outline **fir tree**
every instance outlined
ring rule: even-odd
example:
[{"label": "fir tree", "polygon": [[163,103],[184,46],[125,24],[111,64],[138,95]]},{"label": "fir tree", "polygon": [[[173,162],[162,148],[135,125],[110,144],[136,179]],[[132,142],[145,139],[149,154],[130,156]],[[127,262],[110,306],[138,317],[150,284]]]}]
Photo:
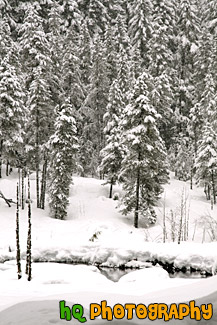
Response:
[{"label": "fir tree", "polygon": [[104,130],[106,139],[106,146],[101,150],[102,161],[100,165],[100,169],[106,176],[110,185],[110,191],[109,198],[112,198],[112,189],[118,178],[121,166],[123,151],[120,144],[120,119],[122,111],[124,104],[122,98],[122,94],[119,87],[118,81],[116,79],[113,83],[110,89],[109,96],[109,102],[107,106],[107,111],[104,116],[105,128]]},{"label": "fir tree", "polygon": [[50,47],[50,60],[51,58],[49,73],[48,82],[50,85],[51,97],[53,101],[56,105],[60,103],[60,98],[63,91],[63,48],[64,44],[63,37],[63,23],[64,25],[63,19],[61,16],[61,8],[59,4],[55,0],[48,14],[48,27],[49,29],[47,34],[48,36],[48,40]]},{"label": "fir tree", "polygon": [[88,15],[89,29],[92,35],[96,33],[102,34],[105,30],[106,25],[108,25],[109,19],[107,6],[106,8],[105,3],[106,2],[108,1],[96,0],[90,0],[89,2]]},{"label": "fir tree", "polygon": [[148,67],[149,71],[153,77],[157,77],[164,73],[169,74],[169,70],[173,68],[173,63],[174,59],[173,54],[174,47],[175,23],[175,12],[173,0],[154,0],[153,2],[152,0],[153,8],[151,15],[152,23],[152,33],[148,43],[149,65]]},{"label": "fir tree", "polygon": [[25,112],[23,99],[25,98],[25,94],[22,89],[22,79],[18,77],[17,72],[13,65],[10,64],[10,56],[8,55],[1,61],[0,68],[0,178],[1,176],[1,168],[2,158],[11,159],[16,160],[20,149],[22,145],[23,141],[23,125],[25,118]]},{"label": "fir tree", "polygon": [[142,65],[148,66],[148,49],[147,45],[151,35],[152,31],[152,26],[150,20],[150,16],[152,4],[149,0],[136,0],[129,3],[129,33],[130,39],[134,49],[134,52],[137,52],[139,56],[142,60]]},{"label": "fir tree", "polygon": [[[214,204],[216,204],[216,192],[217,170],[217,134],[216,129],[217,131],[216,120],[215,123],[207,121],[204,126],[201,140],[198,147],[198,154],[195,163],[196,173],[195,177],[196,177],[197,182],[203,182],[205,189],[205,193],[207,188],[209,190],[207,191],[212,193],[212,199]],[[206,197],[209,198],[209,193]]]},{"label": "fir tree", "polygon": [[166,183],[168,179],[168,173],[167,168],[165,147],[157,128],[157,120],[160,116],[150,102],[147,81],[151,78],[147,73],[143,73],[137,80],[133,90],[130,103],[125,109],[123,121],[123,146],[125,146],[125,155],[122,163],[121,176],[123,179],[123,186],[125,193],[123,200],[125,207],[123,211],[124,215],[134,210],[134,226],[138,227],[139,216],[146,216],[147,223],[156,221],[156,216],[153,207],[162,190],[162,184]]},{"label": "fir tree", "polygon": [[92,71],[90,79],[91,83],[90,91],[87,98],[85,102],[86,106],[90,107],[91,111],[91,122],[92,126],[91,131],[91,142],[92,140],[94,150],[92,156],[93,168],[92,175],[96,174],[96,170],[100,163],[100,151],[105,145],[103,132],[104,126],[103,117],[106,111],[106,108],[108,103],[109,83],[107,64],[105,52],[105,47],[99,35],[97,35],[95,40],[93,49],[92,54],[93,60]]},{"label": "fir tree", "polygon": [[[178,31],[177,40],[177,48],[176,59],[178,78],[177,101],[177,105],[179,109],[180,118],[179,125],[180,128],[179,133],[183,131],[183,135],[185,135],[187,124],[186,122],[189,117],[191,107],[195,104],[194,100],[195,96],[194,81],[195,73],[195,69],[196,53],[199,45],[198,41],[200,33],[200,21],[198,15],[198,9],[195,4],[191,4],[190,0],[180,0],[177,12],[177,33]],[[186,117],[187,119],[182,119],[182,116]]]},{"label": "fir tree", "polygon": [[[40,170],[40,163],[44,154],[46,150],[46,146],[45,145],[48,140],[53,128],[52,123],[54,117],[54,113],[51,109],[50,104],[50,96],[49,86],[46,80],[40,67],[34,69],[33,75],[33,79],[30,85],[27,104],[29,109],[29,113],[28,122],[26,125],[26,132],[28,136],[28,149],[29,163],[33,163],[36,171],[36,183],[37,203],[37,207],[40,208],[40,182],[39,178]],[[46,158],[45,163],[46,165]]]},{"label": "fir tree", "polygon": [[29,110],[28,119],[26,126],[26,130],[28,138],[28,163],[34,165],[36,172],[36,182],[37,204],[38,209],[44,205],[40,203],[44,201],[42,197],[40,201],[40,182],[39,178],[40,174],[40,164],[44,157],[44,165],[47,166],[47,155],[42,149],[46,148],[45,143],[47,142],[52,131],[52,127],[54,116],[53,104],[50,89],[50,82],[48,81],[50,76],[50,66],[51,62],[49,45],[47,36],[45,33],[43,25],[43,20],[37,10],[37,4],[35,3],[29,5],[24,18],[24,21],[20,29],[20,53],[24,63],[23,68],[26,78],[27,100],[26,104]]},{"label": "fir tree", "polygon": [[55,131],[54,135],[50,138],[50,154],[52,158],[50,166],[50,181],[49,190],[50,198],[49,203],[52,217],[63,220],[67,218],[67,207],[69,203],[68,199],[69,197],[69,189],[72,182],[72,174],[75,170],[76,166],[76,159],[75,155],[78,148],[77,144],[78,140],[76,136],[76,125],[74,117],[73,118],[74,113],[69,101],[68,99],[58,110],[57,114],[57,118],[55,124]]}]

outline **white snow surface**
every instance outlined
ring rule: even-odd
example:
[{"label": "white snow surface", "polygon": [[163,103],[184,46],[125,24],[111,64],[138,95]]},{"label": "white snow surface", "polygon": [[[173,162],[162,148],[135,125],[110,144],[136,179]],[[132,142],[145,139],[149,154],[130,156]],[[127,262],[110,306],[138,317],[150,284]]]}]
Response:
[{"label": "white snow surface", "polygon": [[[165,186],[165,191],[156,208],[158,219],[157,224],[148,229],[144,228],[145,222],[140,218],[140,229],[133,228],[133,215],[122,216],[117,207],[118,201],[108,199],[109,185],[102,185],[104,181],[88,178],[73,177],[74,183],[70,191],[70,204],[68,210],[68,219],[64,221],[53,219],[49,216],[49,211],[47,205],[45,211],[36,208],[35,177],[32,173],[31,180],[32,210],[32,256],[34,261],[41,261],[32,265],[33,280],[28,282],[24,274],[22,279],[18,281],[16,273],[16,245],[15,228],[16,208],[14,204],[10,209],[1,198],[0,203],[0,324],[4,325],[15,324],[25,325],[44,324],[61,324],[65,322],[59,319],[58,300],[66,300],[70,306],[76,303],[84,305],[88,316],[89,303],[99,303],[103,300],[107,300],[109,306],[113,306],[117,303],[133,303],[137,304],[186,302],[192,299],[201,298],[203,303],[210,303],[209,298],[215,305],[217,300],[217,276],[204,279],[192,279],[170,278],[167,272],[158,266],[135,270],[125,275],[117,282],[113,282],[102,275],[96,266],[90,265],[73,265],[52,262],[75,262],[117,267],[123,264],[130,267],[138,267],[151,266],[145,262],[157,260],[163,262],[173,263],[177,267],[193,267],[215,273],[217,266],[217,241],[211,241],[210,220],[212,220],[214,228],[217,217],[217,208],[211,209],[210,202],[206,201],[202,188],[195,188],[190,190],[189,184],[176,180],[171,173],[171,183]],[[169,218],[171,209],[177,217],[179,215],[181,198],[185,190],[189,219],[188,240],[178,245],[177,241],[171,244]],[[27,236],[27,205],[24,211],[20,211],[20,236],[23,274],[25,269],[25,256]],[[17,172],[10,176],[0,180],[0,189],[7,198],[16,199]],[[168,218],[166,222],[168,237],[167,242],[163,243],[162,222],[164,205]],[[119,186],[115,186],[113,191],[121,197],[122,191]],[[142,323],[135,319],[131,323]],[[94,322],[102,324],[100,320]]]}]

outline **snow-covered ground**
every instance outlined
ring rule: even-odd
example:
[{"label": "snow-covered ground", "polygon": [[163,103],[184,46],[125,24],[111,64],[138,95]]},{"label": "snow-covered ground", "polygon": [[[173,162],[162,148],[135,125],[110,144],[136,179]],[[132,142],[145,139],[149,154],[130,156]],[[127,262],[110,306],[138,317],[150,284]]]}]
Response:
[{"label": "snow-covered ground", "polygon": [[[211,242],[212,230],[217,234],[214,220],[217,220],[217,208],[211,209],[210,204],[205,198],[202,188],[189,189],[189,184],[176,180],[171,173],[171,183],[165,186],[165,191],[156,209],[158,216],[158,223],[149,229],[144,228],[145,221],[141,218],[139,230],[133,227],[133,216],[122,216],[117,207],[118,201],[108,199],[109,186],[102,185],[102,181],[90,178],[84,178],[74,177],[74,184],[71,188],[70,195],[70,205],[68,211],[68,220],[62,221],[50,218],[48,208],[44,211],[36,208],[35,203],[35,182],[34,175],[31,176],[32,212],[32,252],[33,260],[42,262],[49,261],[51,263],[32,263],[33,280],[29,283],[24,277],[18,281],[16,276],[15,249],[15,222],[16,206],[9,208],[4,201],[0,199],[0,262],[0,320],[0,324],[6,325],[13,324],[61,324],[65,322],[59,319],[58,300],[66,300],[69,304],[76,303],[82,304],[88,309],[90,303],[106,300],[111,307],[116,303],[141,303],[145,304],[160,302],[168,303],[188,301],[199,298],[203,299],[203,303],[217,303],[217,276],[206,279],[171,279],[166,271],[159,267],[155,267],[137,270],[125,275],[117,282],[112,282],[102,275],[95,266],[58,264],[52,262],[56,261],[69,262],[74,261],[82,263],[99,264],[106,266],[141,266],[146,261],[157,261],[172,263],[177,267],[192,267],[214,273],[217,266],[217,242]],[[186,216],[189,220],[188,241],[180,244],[170,242],[171,224],[169,220],[172,211],[176,216],[178,225],[181,201],[184,192],[186,197]],[[0,179],[0,188],[6,197],[16,199],[16,191],[17,174],[13,173],[10,177]],[[21,248],[24,269],[24,264],[27,235],[27,206],[24,211],[20,211],[20,226]],[[162,224],[164,205],[167,217],[167,242],[163,245],[163,231]],[[114,192],[121,194],[121,188],[116,185]]]}]

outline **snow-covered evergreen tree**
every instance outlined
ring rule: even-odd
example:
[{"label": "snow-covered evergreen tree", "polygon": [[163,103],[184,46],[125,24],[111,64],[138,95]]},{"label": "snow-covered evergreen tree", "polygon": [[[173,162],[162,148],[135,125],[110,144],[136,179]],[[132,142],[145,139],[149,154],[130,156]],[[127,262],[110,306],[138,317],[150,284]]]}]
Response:
[{"label": "snow-covered evergreen tree", "polygon": [[68,199],[69,197],[69,190],[72,183],[72,175],[75,170],[76,166],[76,155],[78,148],[78,140],[76,134],[76,123],[74,117],[74,111],[68,99],[61,107],[57,109],[57,118],[55,124],[55,132],[52,136],[50,140],[50,150],[51,160],[49,176],[49,201],[51,216],[58,219],[64,220],[67,216],[67,207],[69,203]]},{"label": "snow-covered evergreen tree", "polygon": [[173,91],[172,79],[168,73],[165,71],[158,75],[153,78],[153,83],[154,87],[152,89],[150,93],[151,98],[151,102],[154,107],[161,116],[161,117],[158,121],[158,126],[160,134],[166,145],[168,147],[171,145],[173,133],[172,123],[173,121],[173,113],[172,106],[174,98]]},{"label": "snow-covered evergreen tree", "polygon": [[150,0],[136,0],[129,3],[129,34],[131,41],[131,43],[136,51],[142,59],[142,64],[148,67],[148,54],[147,56],[148,50],[148,41],[150,38],[152,31],[152,26],[150,20],[150,16],[151,12],[152,4]]},{"label": "snow-covered evergreen tree", "polygon": [[[37,204],[38,208],[42,207],[40,201],[40,182],[39,178],[40,174],[40,163],[44,162],[44,166],[47,166],[47,162],[46,147],[43,147],[48,140],[52,131],[54,116],[54,105],[51,94],[51,86],[52,82],[50,81],[51,71],[51,54],[50,52],[48,38],[44,30],[42,18],[37,10],[37,3],[29,4],[23,23],[20,28],[20,52],[23,62],[23,70],[26,82],[27,97],[26,104],[29,110],[28,119],[26,126],[28,150],[28,159],[30,164],[32,164],[36,171],[36,182]],[[41,200],[43,203],[44,199]]]},{"label": "snow-covered evergreen tree", "polygon": [[63,63],[62,65],[63,59],[63,34],[64,24],[63,19],[61,15],[61,7],[55,0],[48,14],[48,27],[49,29],[47,35],[48,35],[48,39],[50,50],[50,60],[51,58],[49,73],[48,81],[50,85],[51,96],[55,104],[60,104],[60,98],[63,91]]},{"label": "snow-covered evergreen tree", "polygon": [[152,32],[148,44],[149,64],[148,68],[153,77],[159,76],[163,73],[167,72],[168,74],[170,69],[172,73],[174,59],[173,54],[175,39],[174,41],[175,27],[175,11],[174,4],[173,0],[153,0],[152,3],[153,8],[151,16],[152,24]]},{"label": "snow-covered evergreen tree", "polygon": [[187,180],[191,180],[192,181],[193,174],[194,156],[195,158],[193,147],[188,137],[184,138],[185,137],[181,138],[177,146],[177,151],[173,168],[174,168],[175,172],[175,176],[180,180],[187,181]]},{"label": "snow-covered evergreen tree", "polygon": [[10,64],[10,55],[8,55],[0,62],[0,178],[1,176],[1,168],[2,158],[15,160],[18,159],[18,155],[23,143],[23,130],[25,118],[25,111],[24,102],[25,94],[22,88],[22,80],[17,74],[16,70],[13,65]]},{"label": "snow-covered evergreen tree", "polygon": [[103,131],[104,127],[103,117],[105,113],[108,102],[108,98],[109,90],[110,85],[108,75],[108,66],[106,57],[105,52],[105,44],[102,40],[99,35],[96,35],[96,40],[95,38],[92,54],[92,59],[93,63],[92,68],[90,79],[91,84],[89,93],[85,103],[90,108],[92,112],[91,117],[92,126],[90,130],[91,134],[91,142],[92,140],[94,150],[92,154],[93,167],[92,174],[94,175],[99,164],[101,159],[100,154],[101,149],[105,146],[104,135]]},{"label": "snow-covered evergreen tree", "polygon": [[110,185],[110,191],[109,198],[112,198],[112,187],[116,182],[118,178],[121,166],[122,159],[123,153],[123,149],[121,148],[120,139],[121,132],[120,125],[120,120],[124,103],[122,99],[122,94],[120,90],[119,85],[117,80],[115,80],[112,85],[110,89],[109,98],[109,102],[107,106],[107,111],[104,116],[105,127],[104,131],[106,140],[106,146],[101,150],[102,161],[100,165],[100,169],[107,178]]},{"label": "snow-covered evergreen tree", "polygon": [[108,13],[108,9],[105,4],[109,1],[106,0],[91,0],[89,1],[88,14],[88,21],[89,29],[92,35],[95,33],[103,33],[105,30],[105,28],[108,24],[109,18]]},{"label": "snow-covered evergreen tree", "polygon": [[198,182],[203,181],[205,186],[206,187],[210,188],[213,195],[213,202],[216,203],[216,193],[217,171],[217,111],[216,109],[217,105],[216,80],[216,76],[213,72],[214,68],[212,64],[209,68],[210,73],[208,73],[205,79],[205,83],[206,85],[201,97],[201,100],[198,104],[203,117],[203,127],[200,127],[200,138],[198,135],[197,151],[197,155],[195,164],[196,172],[196,178]]},{"label": "snow-covered evergreen tree", "polygon": [[27,103],[29,110],[28,121],[26,124],[26,132],[28,136],[27,140],[29,161],[34,167],[36,171],[36,183],[37,203],[37,207],[40,208],[40,194],[39,181],[40,163],[43,159],[43,151],[47,149],[42,145],[45,145],[49,138],[53,128],[52,123],[54,119],[54,113],[52,109],[51,100],[51,96],[49,86],[46,80],[40,67],[34,69],[32,76],[34,77],[30,85],[28,95]]},{"label": "snow-covered evergreen tree", "polygon": [[156,221],[156,215],[153,207],[162,190],[162,185],[168,181],[168,175],[166,159],[166,152],[164,143],[160,136],[157,126],[157,119],[160,117],[155,108],[151,105],[149,97],[149,87],[147,81],[150,80],[150,77],[145,71],[137,80],[132,93],[130,104],[125,108],[123,122],[123,133],[122,137],[125,148],[125,152],[120,175],[123,180],[123,186],[125,193],[123,200],[124,208],[123,213],[127,214],[132,211],[134,212],[134,224],[137,228],[139,217],[146,217],[147,224]]},{"label": "snow-covered evergreen tree", "polygon": [[212,199],[214,204],[216,204],[216,194],[217,188],[216,190],[217,176],[217,126],[215,120],[215,123],[207,121],[204,126],[201,140],[198,147],[198,153],[195,164],[196,172],[195,176],[198,183],[203,182],[204,187],[207,194],[207,198],[210,198],[210,193],[212,193]]},{"label": "snow-covered evergreen tree", "polygon": [[198,41],[200,33],[200,19],[198,15],[198,10],[199,8],[195,5],[195,1],[185,0],[180,0],[177,11],[177,28],[178,32],[177,39],[177,47],[176,60],[175,62],[178,75],[177,101],[177,105],[179,109],[180,116],[179,127],[183,134],[185,133],[187,126],[187,119],[183,119],[182,116],[189,117],[191,107],[195,104],[194,100],[195,98],[195,84],[194,80],[195,74],[195,67],[196,55],[199,45]]}]

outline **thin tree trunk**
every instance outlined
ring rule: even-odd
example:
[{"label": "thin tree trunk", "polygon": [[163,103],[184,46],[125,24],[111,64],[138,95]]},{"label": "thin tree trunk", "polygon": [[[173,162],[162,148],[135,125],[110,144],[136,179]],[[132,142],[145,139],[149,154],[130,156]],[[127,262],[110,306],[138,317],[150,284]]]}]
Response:
[{"label": "thin tree trunk", "polygon": [[20,247],[19,232],[19,185],[17,182],[17,202],[16,219],[16,254],[17,268],[18,280],[22,278],[21,261]]},{"label": "thin tree trunk", "polygon": [[211,173],[212,185],[212,189],[213,199],[213,203],[216,204],[216,195],[215,182],[213,169]]},{"label": "thin tree trunk", "polygon": [[28,230],[27,243],[27,247],[26,268],[27,280],[30,281],[31,281],[32,276],[31,263],[31,203],[30,190],[30,186],[29,173],[28,175]]},{"label": "thin tree trunk", "polygon": [[46,156],[44,162],[43,167],[41,183],[41,187],[40,204],[40,208],[43,209],[45,208],[45,197],[46,189],[47,173],[47,159]]},{"label": "thin tree trunk", "polygon": [[3,140],[1,140],[0,145],[0,178],[2,178],[2,156],[3,144]]},{"label": "thin tree trunk", "polygon": [[163,243],[167,242],[166,241],[167,236],[166,227],[166,201],[165,203],[166,199],[166,196],[164,196],[163,209]]},{"label": "thin tree trunk", "polygon": [[[140,195],[139,197],[140,191],[139,192],[140,188],[140,168],[139,166],[137,172],[136,189],[136,202],[134,218],[134,224],[135,228],[138,228],[138,224],[139,210],[139,205]],[[140,163],[140,150],[138,156],[138,160]]]},{"label": "thin tree trunk", "polygon": [[185,189],[183,189],[181,199],[180,216],[180,220],[178,234],[178,244],[180,244],[182,239],[183,239],[183,225],[185,212],[186,202],[186,196]]},{"label": "thin tree trunk", "polygon": [[40,184],[39,177],[39,112],[37,109],[36,116],[36,158],[35,156],[36,162],[35,160],[36,166],[36,190],[37,204],[37,208],[40,208],[40,187],[39,182]]},{"label": "thin tree trunk", "polygon": [[21,181],[21,190],[22,188],[21,193],[21,205],[23,211],[25,207],[25,202],[24,187],[24,180],[25,172],[24,168],[22,168]]},{"label": "thin tree trunk", "polygon": [[113,176],[111,179],[110,185],[110,189],[109,198],[112,198],[113,184]]},{"label": "thin tree trunk", "polygon": [[20,166],[18,169],[18,179],[19,193],[19,204],[21,207],[21,179]]},{"label": "thin tree trunk", "polygon": [[10,166],[9,160],[7,160],[6,169],[6,176],[9,176],[9,164]]},{"label": "thin tree trunk", "polygon": [[193,187],[193,169],[191,166],[190,177],[190,188],[192,191]]}]

